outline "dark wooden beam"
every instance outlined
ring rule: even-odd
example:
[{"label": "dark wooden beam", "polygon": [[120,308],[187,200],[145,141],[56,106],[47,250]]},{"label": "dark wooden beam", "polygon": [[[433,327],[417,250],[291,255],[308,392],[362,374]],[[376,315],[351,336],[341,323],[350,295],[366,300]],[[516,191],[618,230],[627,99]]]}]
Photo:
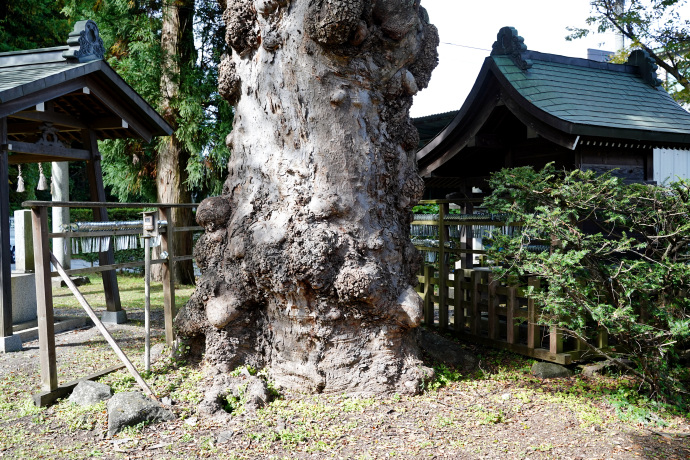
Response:
[{"label": "dark wooden beam", "polygon": [[34,163],[43,163],[57,161],[67,161],[62,159],[56,159],[51,156],[42,155],[22,154],[14,154],[9,156],[9,164],[12,165]]},{"label": "dark wooden beam", "polygon": [[14,141],[10,143],[5,142],[4,145],[11,152],[35,155],[41,155],[53,158],[51,161],[86,161],[91,158],[89,150],[67,148],[57,145],[45,145]]},{"label": "dark wooden beam", "polygon": [[93,96],[97,97],[99,99],[115,114],[123,120],[127,120],[129,127],[142,137],[144,141],[148,142],[153,138],[153,133],[149,130],[141,123],[131,117],[126,116],[131,113],[131,110],[123,105],[121,103],[118,99],[114,97],[112,93],[103,88],[92,78],[87,78],[89,88]]},{"label": "dark wooden beam", "polygon": [[83,78],[78,78],[37,91],[20,98],[11,100],[0,104],[0,118],[10,116],[35,106],[40,103],[51,100],[76,91],[82,91],[85,84]]},{"label": "dark wooden beam", "polygon": [[[97,138],[95,132],[91,130],[84,130],[82,134],[84,146],[90,149],[91,158],[87,163],[87,172],[89,179],[90,194],[93,201],[106,202],[101,163],[101,156],[98,149]],[[116,273],[113,269],[102,273],[107,311],[112,312],[117,312],[122,310]],[[114,257],[113,245],[110,245],[108,252],[99,252],[99,265],[111,265],[115,264]],[[101,207],[93,209],[94,221],[104,222],[108,222],[108,216],[107,209]]]},{"label": "dark wooden beam", "polygon": [[0,334],[4,337],[9,337],[13,335],[12,321],[11,272],[11,264],[10,241],[9,237],[10,231],[9,214],[9,185],[8,152],[1,146],[7,143],[7,121],[5,117],[0,120],[0,289],[3,291],[0,294]]},{"label": "dark wooden beam", "polygon": [[80,381],[87,380],[96,381],[102,377],[125,368],[124,364],[119,364],[114,366],[101,370],[81,378],[58,386],[55,390],[49,391],[44,391],[33,395],[34,404],[38,407],[45,407],[55,403],[57,399],[64,398],[71,393]]},{"label": "dark wooden beam", "polygon": [[87,124],[69,115],[55,112],[45,111],[21,111],[12,115],[12,118],[42,122],[48,122],[60,126],[64,126],[77,129],[86,129],[88,128]]},{"label": "dark wooden beam", "polygon": [[521,105],[507,94],[502,94],[502,99],[505,104],[518,119],[529,128],[535,131],[544,138],[558,145],[571,150],[575,150],[579,140],[579,136],[567,133],[556,128],[547,123],[530,113]]},{"label": "dark wooden beam", "polygon": [[94,130],[111,129],[129,129],[129,123],[125,119],[118,117],[105,117],[97,119],[93,122],[89,123],[89,128]]}]

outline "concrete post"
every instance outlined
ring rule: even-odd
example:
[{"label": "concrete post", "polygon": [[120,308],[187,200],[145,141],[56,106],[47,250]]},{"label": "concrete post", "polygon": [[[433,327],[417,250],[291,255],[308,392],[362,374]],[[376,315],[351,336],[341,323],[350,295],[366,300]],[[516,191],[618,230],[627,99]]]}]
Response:
[{"label": "concrete post", "polygon": [[[52,162],[52,201],[69,201],[69,162]],[[55,238],[53,241],[53,254],[65,270],[71,269],[71,245],[62,238]],[[52,207],[52,226],[53,232],[61,232],[60,226],[69,224],[70,220],[70,208]]]}]

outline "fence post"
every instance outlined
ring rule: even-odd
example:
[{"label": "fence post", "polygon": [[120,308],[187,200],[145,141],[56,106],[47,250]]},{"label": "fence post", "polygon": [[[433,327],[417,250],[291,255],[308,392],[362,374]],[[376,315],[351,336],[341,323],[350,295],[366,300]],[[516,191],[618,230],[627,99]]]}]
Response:
[{"label": "fence post", "polygon": [[550,352],[555,354],[563,352],[563,333],[562,329],[561,329],[556,326],[550,326]]},{"label": "fence post", "polygon": [[[465,228],[465,241],[464,245],[466,250],[471,251],[465,253],[462,255],[463,263],[463,268],[468,269],[472,269],[474,264],[473,262],[474,258],[473,249],[473,229],[472,225],[469,224],[464,226]],[[467,201],[465,208],[465,214],[473,214],[473,203]]]},{"label": "fence post", "polygon": [[54,329],[54,318],[51,277],[49,240],[48,235],[47,209],[45,206],[32,208],[32,217],[34,246],[36,293],[39,339],[39,349],[41,373],[41,386],[43,391],[54,391],[58,386]]},{"label": "fence post", "polygon": [[517,307],[517,297],[516,293],[517,289],[515,286],[509,286],[507,289],[508,294],[506,304],[507,309],[506,320],[506,339],[508,343],[513,344],[517,343],[519,335],[519,326],[515,320],[515,314]]},{"label": "fence post", "polygon": [[441,203],[439,206],[439,221],[438,223],[439,247],[439,327],[442,331],[448,328],[448,290],[447,283],[449,271],[445,259],[446,254],[445,245],[449,238],[448,229],[445,223],[445,216],[449,209],[449,203]]},{"label": "fence post", "polygon": [[481,327],[481,313],[479,307],[479,302],[480,298],[479,287],[481,277],[481,273],[473,269],[471,277],[472,287],[471,293],[472,315],[470,321],[471,327],[470,327],[472,335],[480,335]]},{"label": "fence post", "polygon": [[493,340],[498,339],[498,317],[496,311],[497,309],[498,297],[496,293],[496,289],[498,282],[495,278],[493,273],[489,271],[488,276],[488,337]]},{"label": "fence post", "polygon": [[428,265],[424,265],[424,297],[423,301],[424,317],[424,321],[427,327],[433,326],[434,322],[434,309],[433,296],[434,290],[433,286],[431,282],[432,272],[432,267]]},{"label": "fence post", "polygon": [[[537,321],[537,316],[536,307],[534,299],[530,298],[528,300],[527,336],[527,346],[530,350],[536,348],[537,334],[538,330]],[[540,288],[540,279],[531,276],[528,280],[528,286],[532,286],[535,290]]]},{"label": "fence post", "polygon": [[465,314],[464,310],[465,300],[465,293],[462,287],[464,279],[464,270],[456,268],[454,272],[454,330],[457,332],[464,332],[465,324]]},{"label": "fence post", "polygon": [[174,261],[175,254],[174,239],[175,226],[173,221],[172,208],[168,207],[160,207],[160,220],[167,220],[167,227],[165,232],[161,234],[161,253],[168,252],[167,262],[163,264],[162,275],[162,280],[164,296],[164,317],[166,340],[167,345],[172,347],[175,339],[173,326],[173,322],[176,312],[175,298]]}]

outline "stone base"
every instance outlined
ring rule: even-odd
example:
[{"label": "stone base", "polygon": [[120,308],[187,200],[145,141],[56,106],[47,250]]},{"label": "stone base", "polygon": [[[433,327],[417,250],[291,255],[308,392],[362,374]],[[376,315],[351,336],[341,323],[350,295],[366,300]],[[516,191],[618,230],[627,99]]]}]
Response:
[{"label": "stone base", "polygon": [[0,352],[6,353],[10,352],[21,351],[22,349],[22,342],[21,338],[17,335],[13,335],[8,337],[0,337]]},{"label": "stone base", "polygon": [[123,310],[115,312],[107,311],[102,314],[101,320],[103,323],[116,324],[123,324],[127,322],[126,312]]},{"label": "stone base", "polygon": [[37,303],[36,298],[35,273],[12,273],[11,277],[12,307],[12,316],[13,324],[17,324],[37,319]]}]

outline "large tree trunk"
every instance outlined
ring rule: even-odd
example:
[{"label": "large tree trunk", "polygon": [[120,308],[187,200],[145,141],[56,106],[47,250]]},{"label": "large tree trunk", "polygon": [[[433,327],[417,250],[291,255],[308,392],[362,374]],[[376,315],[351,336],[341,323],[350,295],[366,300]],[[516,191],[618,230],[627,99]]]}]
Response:
[{"label": "large tree trunk", "polygon": [[[163,13],[161,44],[162,57],[161,62],[161,110],[165,119],[174,129],[178,129],[180,86],[186,69],[195,57],[193,41],[193,24],[194,0],[178,0],[166,4]],[[171,136],[163,140],[158,150],[156,175],[157,199],[159,203],[191,203],[191,195],[185,182],[187,178],[186,169],[190,154],[175,133]],[[173,276],[176,281],[185,284],[194,284],[193,265],[191,261],[176,262]],[[190,232],[181,232],[172,236],[176,255],[192,254],[192,238]],[[192,210],[175,208],[172,212],[172,219],[177,227],[184,227],[192,225]],[[159,281],[162,277],[162,265],[153,265],[152,270],[152,278]]]},{"label": "large tree trunk", "polygon": [[360,393],[417,392],[428,370],[421,365],[414,333],[422,318],[422,301],[414,289],[419,255],[408,239],[410,211],[423,192],[423,182],[417,173],[415,156],[418,134],[408,118],[413,94],[426,86],[437,61],[438,34],[415,0],[228,0],[225,16],[232,53],[221,65],[220,92],[236,105],[233,131],[227,139],[232,155],[223,195],[202,202],[196,220],[207,229],[194,250],[203,275],[192,298],[175,320],[182,337],[205,339],[206,360],[224,372],[242,363],[268,368],[271,377],[282,387],[310,391]]}]

